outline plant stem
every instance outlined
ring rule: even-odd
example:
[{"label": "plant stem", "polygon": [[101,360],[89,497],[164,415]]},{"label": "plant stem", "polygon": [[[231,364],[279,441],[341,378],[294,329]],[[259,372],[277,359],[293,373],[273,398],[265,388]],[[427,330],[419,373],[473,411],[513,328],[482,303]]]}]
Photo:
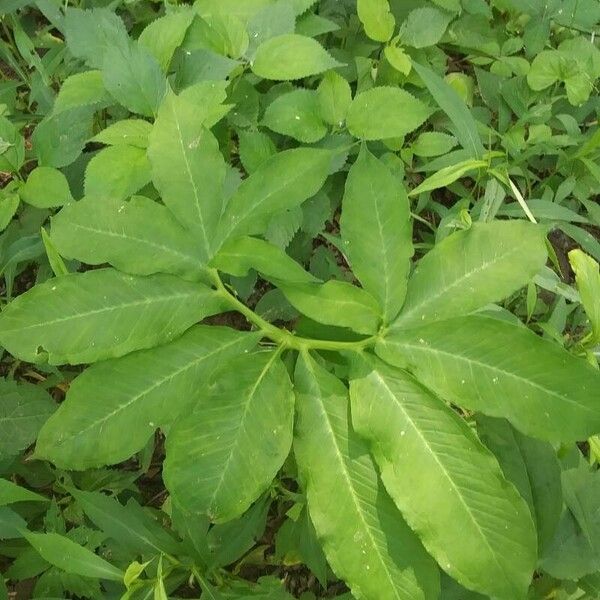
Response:
[{"label": "plant stem", "polygon": [[286,330],[278,328],[265,320],[240,301],[225,287],[216,270],[210,270],[210,276],[218,292],[232,308],[243,315],[247,320],[258,328],[265,336],[284,349],[305,350],[326,350],[337,351],[350,350],[359,352],[373,345],[379,337],[375,335],[358,341],[351,342],[305,338],[296,335]]}]

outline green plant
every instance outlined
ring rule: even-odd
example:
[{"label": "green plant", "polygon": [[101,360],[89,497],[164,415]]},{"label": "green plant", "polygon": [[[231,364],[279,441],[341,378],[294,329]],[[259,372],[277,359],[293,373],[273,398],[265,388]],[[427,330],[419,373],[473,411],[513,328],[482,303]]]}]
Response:
[{"label": "green plant", "polygon": [[[14,123],[1,121],[0,167],[14,175],[0,203],[10,243],[7,289],[27,262],[43,256],[37,284],[6,304],[0,315],[0,343],[14,358],[12,373],[26,362],[48,375],[47,387],[69,388],[58,409],[40,386],[2,381],[9,427],[25,416],[27,426],[0,450],[0,457],[13,457],[37,440],[29,460],[43,472],[15,471],[25,482],[40,480],[58,497],[56,501],[0,478],[0,539],[17,540],[8,577],[39,576],[36,597],[170,598],[191,579],[206,598],[290,597],[275,576],[250,584],[238,575],[273,511],[286,517],[276,536],[277,557],[299,556],[323,586],[332,578],[327,565],[357,599],[497,598],[594,597],[600,566],[597,469],[584,461],[574,442],[588,441],[593,464],[600,430],[598,348],[600,326],[597,240],[589,232],[597,215],[599,136],[576,122],[594,113],[586,67],[597,69],[597,48],[577,32],[564,35],[557,6],[551,9],[562,42],[531,60],[516,55],[524,42],[519,35],[491,33],[486,4],[436,0],[409,9],[387,0],[348,2],[199,0],[194,7],[170,7],[161,18],[141,17],[130,33],[114,11],[67,8],[61,27],[77,70],[68,76],[32,135],[36,169],[26,169],[25,140]],[[467,53],[479,43],[472,32],[490,35],[483,55],[472,59],[483,99],[474,99],[474,79],[462,73],[445,74],[443,44]],[[559,263],[546,235],[560,227],[585,247],[568,254],[578,288],[562,284],[548,264]],[[161,510],[145,509],[133,485],[164,446],[161,490]],[[493,2],[511,32],[524,17],[511,2]],[[547,115],[570,131],[562,139],[543,122]],[[550,309],[538,297],[538,287],[557,296]],[[36,233],[19,238],[16,215]],[[534,28],[538,14],[532,3],[524,29]],[[534,31],[528,35],[527,58],[535,54]],[[585,17],[574,11],[574,25],[585,30]],[[239,560],[234,574],[223,569]]]}]

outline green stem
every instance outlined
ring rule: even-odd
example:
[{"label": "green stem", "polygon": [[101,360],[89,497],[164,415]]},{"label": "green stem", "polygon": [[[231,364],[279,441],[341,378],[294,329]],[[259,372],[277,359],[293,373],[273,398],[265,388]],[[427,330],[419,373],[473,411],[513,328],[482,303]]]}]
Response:
[{"label": "green stem", "polygon": [[247,320],[258,328],[265,336],[284,349],[305,350],[322,350],[341,351],[346,350],[361,351],[377,342],[378,336],[372,336],[359,341],[351,342],[305,338],[297,336],[290,332],[272,325],[249,308],[228,291],[219,276],[217,270],[210,270],[210,276],[218,292],[227,303],[235,310],[243,315]]}]

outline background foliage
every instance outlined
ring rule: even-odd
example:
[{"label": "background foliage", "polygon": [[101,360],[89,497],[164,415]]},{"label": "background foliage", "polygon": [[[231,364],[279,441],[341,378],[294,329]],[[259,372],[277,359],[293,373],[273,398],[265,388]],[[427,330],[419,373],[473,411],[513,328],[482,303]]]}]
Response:
[{"label": "background foliage", "polygon": [[600,381],[600,260],[599,3],[593,0],[198,0],[193,4],[135,0],[3,0],[0,37],[0,345],[0,598],[424,598],[600,598]]}]

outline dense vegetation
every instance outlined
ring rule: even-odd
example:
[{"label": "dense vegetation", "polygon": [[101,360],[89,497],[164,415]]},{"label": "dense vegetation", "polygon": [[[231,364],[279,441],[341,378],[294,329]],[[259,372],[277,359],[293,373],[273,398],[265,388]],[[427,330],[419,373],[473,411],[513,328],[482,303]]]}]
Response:
[{"label": "dense vegetation", "polygon": [[0,37],[0,566],[0,598],[168,599],[327,598],[379,600],[600,599],[600,154],[600,48],[600,2],[594,0],[198,0],[193,4],[145,0],[3,0]]}]

